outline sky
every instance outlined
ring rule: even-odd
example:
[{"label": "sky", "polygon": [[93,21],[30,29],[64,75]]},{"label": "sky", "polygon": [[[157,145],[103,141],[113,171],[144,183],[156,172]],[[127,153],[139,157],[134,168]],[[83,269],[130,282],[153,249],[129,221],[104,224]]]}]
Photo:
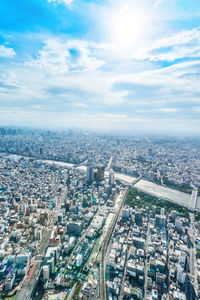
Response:
[{"label": "sky", "polygon": [[84,128],[102,130],[111,130],[136,133],[144,132],[149,133],[163,133],[200,134],[200,2],[195,0],[47,0],[0,0],[0,125],[10,125],[49,128]]}]

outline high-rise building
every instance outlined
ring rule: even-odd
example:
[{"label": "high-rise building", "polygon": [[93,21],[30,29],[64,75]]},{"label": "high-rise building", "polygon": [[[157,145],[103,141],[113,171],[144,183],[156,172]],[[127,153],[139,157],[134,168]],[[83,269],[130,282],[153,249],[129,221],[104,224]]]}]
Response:
[{"label": "high-rise building", "polygon": [[100,165],[102,166],[98,166],[96,169],[96,179],[97,181],[101,181],[104,180],[104,168],[105,170],[104,166]]},{"label": "high-rise building", "polygon": [[148,155],[150,156],[154,155],[153,154],[152,148],[148,148]]},{"label": "high-rise building", "polygon": [[156,226],[160,226],[161,227],[166,226],[166,216],[164,215],[157,215],[156,213],[155,218],[155,224]]},{"label": "high-rise building", "polygon": [[174,210],[172,210],[169,215],[170,219],[173,221],[175,221],[176,217],[176,211]]},{"label": "high-rise building", "polygon": [[184,271],[181,267],[178,267],[177,270],[177,281],[182,284],[184,284],[185,283],[186,275]]},{"label": "high-rise building", "polygon": [[161,213],[159,214],[164,215],[165,215],[165,208],[161,208]]},{"label": "high-rise building", "polygon": [[175,227],[178,232],[180,232],[182,229],[182,221],[178,218],[176,218],[175,223]]},{"label": "high-rise building", "polygon": [[114,172],[111,170],[109,174],[109,185],[112,186],[114,185]]},{"label": "high-rise building", "polygon": [[130,208],[124,207],[122,210],[122,217],[123,221],[127,221],[128,219],[131,215],[131,209]]},{"label": "high-rise building", "polygon": [[79,267],[81,266],[83,262],[83,258],[82,254],[77,254],[76,259],[76,266]]},{"label": "high-rise building", "polygon": [[92,166],[88,166],[87,169],[87,181],[88,183],[92,183],[94,179],[94,168]]},{"label": "high-rise building", "polygon": [[140,225],[139,226],[142,224],[142,214],[140,210],[139,212],[135,212],[135,221],[136,225]]},{"label": "high-rise building", "polygon": [[44,267],[43,265],[43,279],[45,280],[49,280],[50,274],[49,265],[45,265]]},{"label": "high-rise building", "polygon": [[156,206],[154,206],[153,205],[152,210],[153,217],[155,217],[156,211]]}]

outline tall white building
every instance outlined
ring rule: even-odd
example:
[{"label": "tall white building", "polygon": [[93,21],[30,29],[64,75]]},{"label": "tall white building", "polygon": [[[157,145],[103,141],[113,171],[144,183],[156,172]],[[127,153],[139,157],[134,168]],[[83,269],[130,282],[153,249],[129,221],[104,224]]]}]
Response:
[{"label": "tall white building", "polygon": [[44,267],[43,265],[43,279],[45,280],[49,280],[50,274],[49,265],[45,265]]},{"label": "tall white building", "polygon": [[76,257],[76,266],[80,267],[82,264],[83,260],[83,256],[80,254],[79,253]]},{"label": "tall white building", "polygon": [[165,215],[165,208],[161,208],[161,215]]},{"label": "tall white building", "polygon": [[182,251],[180,251],[179,258],[179,263],[185,266],[186,260],[186,253]]},{"label": "tall white building", "polygon": [[182,284],[186,283],[185,282],[186,275],[182,268],[180,267],[178,267],[177,272],[177,281]]},{"label": "tall white building", "polygon": [[109,176],[109,185],[112,186],[114,185],[114,172],[112,171],[110,171]]}]

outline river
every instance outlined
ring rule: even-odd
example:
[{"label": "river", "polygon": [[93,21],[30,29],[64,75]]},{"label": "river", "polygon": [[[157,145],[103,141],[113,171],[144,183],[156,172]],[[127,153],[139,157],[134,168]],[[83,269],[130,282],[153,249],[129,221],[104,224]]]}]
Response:
[{"label": "river", "polygon": [[140,190],[151,194],[156,196],[160,198],[167,199],[178,204],[185,206],[189,206],[190,196],[190,194],[185,193],[166,187],[156,184],[146,180],[140,180],[139,182],[135,184],[135,187]]},{"label": "river", "polygon": [[[138,182],[135,185],[136,188],[142,191],[163,199],[165,199],[186,207],[189,207],[189,204],[191,195],[183,192],[159,185],[155,183],[145,180],[144,181],[143,179]],[[49,160],[44,160],[33,158],[34,159],[39,162],[42,162],[50,164],[54,164],[62,166],[67,168],[71,168],[74,167],[84,171],[86,171],[86,166],[77,166],[71,163]],[[129,184],[133,183],[136,179],[136,178],[128,175],[119,173],[115,173],[115,178],[123,181],[128,183]],[[8,157],[11,159],[16,160],[22,157],[23,156],[17,155],[3,155]],[[196,208],[200,210],[200,198],[198,197],[196,205]],[[105,172],[105,176],[107,177],[109,172]],[[29,157],[23,157],[26,158],[31,158]]]}]

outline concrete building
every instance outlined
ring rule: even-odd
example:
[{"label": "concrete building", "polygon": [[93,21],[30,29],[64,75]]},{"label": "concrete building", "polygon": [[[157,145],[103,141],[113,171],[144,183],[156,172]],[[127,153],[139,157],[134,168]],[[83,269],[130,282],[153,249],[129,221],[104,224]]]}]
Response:
[{"label": "concrete building", "polygon": [[105,167],[101,165],[97,167],[96,170],[95,177],[97,181],[101,181],[104,180],[104,171]]},{"label": "concrete building", "polygon": [[13,287],[15,280],[15,274],[13,273],[9,275],[5,282],[5,291],[11,291]]},{"label": "concrete building", "polygon": [[93,166],[88,166],[87,169],[87,181],[88,183],[92,183],[94,180],[94,170]]},{"label": "concrete building", "polygon": [[45,281],[46,279],[48,281],[50,277],[50,272],[49,265],[45,265],[44,267],[43,265],[43,274],[42,272],[43,276],[43,280]]},{"label": "concrete building", "polygon": [[31,254],[29,253],[23,253],[25,254],[21,254],[17,255],[16,259],[16,263],[19,264],[29,264],[31,259]]},{"label": "concrete building", "polygon": [[114,172],[111,170],[109,174],[109,185],[112,186],[114,185]]},{"label": "concrete building", "polygon": [[83,261],[83,256],[80,254],[79,253],[76,257],[76,266],[79,267],[82,265]]},{"label": "concrete building", "polygon": [[82,229],[82,225],[81,222],[69,222],[67,225],[67,231],[68,233],[72,233],[79,234],[80,233]]}]

